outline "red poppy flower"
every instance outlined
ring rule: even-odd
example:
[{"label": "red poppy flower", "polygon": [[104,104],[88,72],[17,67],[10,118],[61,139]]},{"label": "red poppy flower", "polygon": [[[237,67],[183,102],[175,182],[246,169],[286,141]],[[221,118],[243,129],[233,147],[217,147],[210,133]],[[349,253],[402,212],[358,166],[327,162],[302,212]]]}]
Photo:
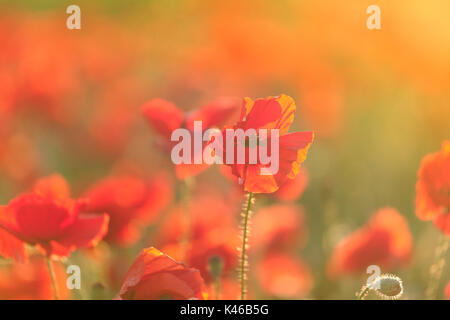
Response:
[{"label": "red poppy flower", "polygon": [[166,175],[161,173],[154,176],[148,183],[141,179],[134,176],[125,175],[108,177],[96,183],[86,191],[84,196],[90,200],[85,208],[85,212],[96,212],[94,213],[108,212],[110,219],[109,231],[105,240],[124,245],[129,245],[134,243],[139,239],[140,233],[140,228],[153,222],[166,207],[170,202],[173,196],[170,181]]},{"label": "red poppy flower", "polygon": [[312,276],[309,268],[300,258],[281,253],[277,253],[273,252],[264,257],[263,261],[258,265],[257,274],[260,285],[264,292],[271,296],[287,299],[288,298],[304,297],[311,289],[313,284]]},{"label": "red poppy flower", "polygon": [[[7,258],[11,258],[18,262],[24,262],[26,259],[26,251],[24,243],[20,240],[8,232],[4,230],[0,227],[0,256]],[[0,215],[2,209],[0,206]]]},{"label": "red poppy flower", "polygon": [[[0,267],[0,300],[54,300],[54,290],[48,269],[44,259],[35,256],[31,258],[29,262],[25,264],[4,265]],[[52,262],[60,300],[70,298],[70,292],[66,285],[67,275],[60,264]]]},{"label": "red poppy flower", "polygon": [[184,114],[182,110],[178,108],[172,103],[163,99],[155,98],[146,103],[142,107],[142,111],[152,127],[155,131],[165,139],[170,140],[171,135],[174,130],[181,127],[184,120]]},{"label": "red poppy flower", "polygon": [[[178,205],[167,213],[166,217],[159,226],[155,241],[160,245],[164,245],[179,242],[183,236],[186,229],[186,223],[190,224],[190,239],[199,239],[205,236],[209,232],[215,229],[228,228],[235,225],[235,217],[232,207],[239,208],[239,202],[233,203],[221,196],[213,193],[211,191],[207,195],[199,193],[191,199],[188,209]],[[185,221],[188,216],[190,221]]]},{"label": "red poppy flower", "polygon": [[[206,130],[210,128],[223,125],[237,110],[237,103],[235,99],[222,98],[217,100],[212,103],[190,113],[186,114],[172,103],[162,99],[154,99],[143,105],[142,110],[145,116],[155,131],[159,134],[162,139],[162,144],[165,149],[170,150],[174,143],[170,141],[171,134],[175,129],[182,128],[186,128],[192,133],[194,130],[194,121],[202,121],[202,129]],[[176,176],[180,179],[184,179],[199,174],[210,166],[205,163],[195,165],[193,160],[195,155],[192,150],[192,164],[182,164],[176,165]]]},{"label": "red poppy flower", "polygon": [[255,215],[252,222],[252,233],[250,250],[264,248],[286,247],[288,246],[297,245],[299,240],[304,243],[307,237],[307,230],[303,208],[295,205],[273,205],[260,209]]},{"label": "red poppy flower", "polygon": [[[292,179],[299,173],[300,165],[306,158],[307,151],[313,140],[313,132],[305,132],[287,133],[293,120],[296,107],[292,98],[286,95],[281,95],[277,97],[269,97],[253,101],[249,98],[244,98],[241,112],[240,121],[231,128],[235,130],[242,129],[245,133],[249,129],[255,129],[259,138],[259,129],[268,129],[267,138],[263,143],[268,148],[267,155],[271,154],[272,158],[278,156],[279,164],[278,172],[274,174],[261,174],[262,167],[266,169],[270,166],[262,164],[259,155],[259,141],[257,146],[252,147],[245,143],[245,164],[238,164],[237,159],[238,147],[235,143],[234,159],[233,164],[229,164],[232,168],[234,175],[241,179],[245,191],[256,193],[271,193],[277,191],[282,184],[288,179]],[[279,150],[278,155],[271,153],[271,129],[279,129]],[[251,148],[257,148],[257,164],[250,164],[249,157]],[[226,147],[229,142],[224,129],[223,138],[223,158],[226,159]]]},{"label": "red poppy flower", "polygon": [[335,249],[328,263],[327,269],[329,276],[334,277],[346,274],[357,274],[365,272],[367,267],[371,265],[378,265],[385,271],[407,264],[409,262],[412,248],[412,239],[406,219],[393,208],[383,208],[376,212],[370,220],[367,225],[356,231],[343,239]]},{"label": "red poppy flower", "polygon": [[418,180],[416,186],[416,215],[423,220],[433,220],[434,223],[445,235],[450,236],[450,141],[444,141],[439,152],[425,156],[422,161],[418,174]]},{"label": "red poppy flower", "polygon": [[95,215],[79,214],[80,208],[86,204],[83,200],[74,200],[69,197],[69,188],[65,180],[59,174],[42,179],[37,182],[32,192],[18,196],[7,205],[0,208],[0,227],[18,239],[28,244],[35,245],[47,255],[52,256],[66,257],[73,251],[80,247],[90,247],[96,245],[107,233],[109,218],[107,214]]},{"label": "red poppy flower", "polygon": [[216,227],[200,238],[192,239],[187,255],[187,264],[199,270],[206,283],[213,279],[210,270],[210,261],[214,258],[219,258],[222,264],[222,271],[221,276],[226,276],[237,267],[237,262],[238,262],[236,249],[239,245],[239,239],[236,235],[237,231],[235,228],[227,227]]},{"label": "red poppy flower", "polygon": [[197,299],[205,299],[205,293],[204,284],[198,270],[192,268],[188,268],[153,247],[149,247],[141,252],[127,273],[122,284],[119,295],[120,299],[133,300],[142,300],[173,299],[180,300],[196,298]]}]

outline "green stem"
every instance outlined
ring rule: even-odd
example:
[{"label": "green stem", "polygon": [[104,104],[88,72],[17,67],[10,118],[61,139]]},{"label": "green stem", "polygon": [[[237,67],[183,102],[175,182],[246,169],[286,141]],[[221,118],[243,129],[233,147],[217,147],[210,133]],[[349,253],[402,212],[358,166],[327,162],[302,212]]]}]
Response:
[{"label": "green stem", "polygon": [[57,288],[55,275],[51,261],[49,257],[46,257],[47,264],[49,271],[52,282],[53,287],[54,291],[54,294],[55,300],[59,300],[59,298]]},{"label": "green stem", "polygon": [[359,295],[358,299],[360,300],[364,300],[365,297],[367,293],[370,289],[370,287],[368,286],[364,286],[366,287],[362,289],[360,294]]},{"label": "green stem", "polygon": [[241,300],[245,300],[246,286],[246,278],[247,276],[246,271],[248,263],[246,253],[247,248],[247,244],[248,238],[247,240],[248,228],[249,216],[251,208],[253,193],[249,191],[248,196],[247,206],[243,218],[243,234],[242,239],[241,262],[240,270],[241,280]]}]

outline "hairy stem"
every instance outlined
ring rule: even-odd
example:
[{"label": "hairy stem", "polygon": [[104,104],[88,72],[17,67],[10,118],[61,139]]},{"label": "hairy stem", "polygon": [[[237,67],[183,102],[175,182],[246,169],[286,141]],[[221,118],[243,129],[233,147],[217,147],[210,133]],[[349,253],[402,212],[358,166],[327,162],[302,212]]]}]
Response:
[{"label": "hairy stem", "polygon": [[242,219],[243,217],[242,226],[242,240],[240,273],[241,289],[241,300],[245,300],[246,288],[247,273],[248,265],[247,255],[246,253],[248,245],[249,221],[249,217],[251,214],[251,206],[253,202],[253,194],[248,192],[248,198],[246,208],[242,213]]},{"label": "hairy stem", "polygon": [[360,300],[364,300],[365,297],[368,293],[370,289],[369,286],[364,286],[361,290],[358,296],[359,301]]}]

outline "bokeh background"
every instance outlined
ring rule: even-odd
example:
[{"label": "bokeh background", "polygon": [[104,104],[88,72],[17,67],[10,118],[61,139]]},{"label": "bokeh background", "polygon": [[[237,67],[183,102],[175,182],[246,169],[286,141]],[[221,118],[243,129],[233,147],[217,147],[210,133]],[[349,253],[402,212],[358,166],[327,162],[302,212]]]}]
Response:
[{"label": "bokeh background", "polygon": [[[74,298],[111,298],[116,295],[121,279],[140,250],[149,245],[158,246],[158,236],[183,200],[183,184],[174,175],[170,157],[157,146],[157,137],[142,116],[141,105],[152,98],[165,98],[188,112],[221,97],[263,97],[285,93],[294,98],[298,106],[292,131],[314,131],[316,136],[304,165],[308,177],[304,192],[289,203],[302,216],[301,239],[290,245],[289,256],[293,259],[301,258],[312,276],[295,290],[286,282],[276,290],[266,290],[257,266],[262,264],[256,253],[251,262],[250,297],[257,298],[353,299],[368,276],[364,274],[331,279],[327,274],[327,261],[341,238],[364,225],[376,210],[387,206],[394,207],[407,219],[414,243],[410,261],[392,271],[404,280],[406,298],[423,298],[429,277],[429,269],[440,234],[431,224],[420,221],[415,214],[415,185],[420,162],[424,155],[438,151],[443,140],[450,138],[450,1],[412,0],[228,1],[108,1],[17,0],[0,2],[0,202],[5,204],[17,194],[28,189],[37,178],[57,172],[69,180],[73,195],[78,196],[99,179],[126,171],[149,179],[164,172],[172,194],[171,199],[152,222],[143,224],[139,239],[131,245],[119,245],[103,242],[95,249],[74,253],[66,263],[80,264],[83,271],[83,289],[74,293]],[[216,166],[197,176],[191,186],[189,202],[213,200],[207,207],[198,205],[202,215],[221,211],[238,216],[241,196]],[[65,9],[70,3],[81,6],[81,30],[67,30]],[[366,8],[373,3],[381,7],[381,30],[368,30]],[[256,218],[259,210],[281,203],[275,196],[259,196],[256,200]],[[11,297],[11,284],[5,275],[0,280],[0,296]],[[450,268],[445,268],[437,297],[444,298],[444,286],[450,279]],[[9,260],[0,260],[3,275],[12,266]],[[38,285],[22,279],[25,291]],[[288,294],[280,292],[284,285]]]}]

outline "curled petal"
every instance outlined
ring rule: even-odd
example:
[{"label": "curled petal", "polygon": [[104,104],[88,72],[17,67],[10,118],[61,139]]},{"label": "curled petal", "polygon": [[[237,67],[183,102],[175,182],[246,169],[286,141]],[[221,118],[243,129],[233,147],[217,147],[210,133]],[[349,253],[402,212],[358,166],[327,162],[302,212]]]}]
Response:
[{"label": "curled petal", "polygon": [[188,299],[192,298],[203,299],[204,284],[202,279],[198,270],[190,268],[186,268],[183,264],[177,262],[153,247],[150,248],[144,249],[135,261],[126,275],[121,287],[119,295],[121,299],[146,299],[150,300],[168,297],[175,299]]}]

